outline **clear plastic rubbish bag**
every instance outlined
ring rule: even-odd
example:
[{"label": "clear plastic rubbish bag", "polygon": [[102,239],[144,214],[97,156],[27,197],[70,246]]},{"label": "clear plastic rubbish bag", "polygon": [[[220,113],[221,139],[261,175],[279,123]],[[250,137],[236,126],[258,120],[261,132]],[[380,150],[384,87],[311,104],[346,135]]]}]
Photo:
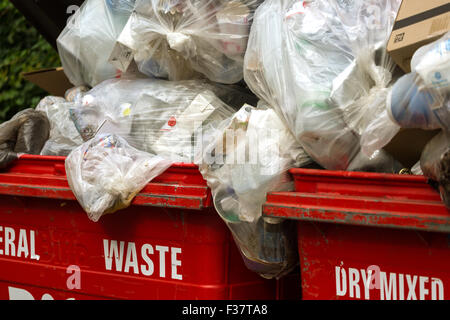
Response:
[{"label": "clear plastic rubbish bag", "polygon": [[133,8],[134,0],[124,0],[120,1],[114,0],[86,0],[70,19],[66,26],[57,39],[57,47],[64,71],[70,82],[76,86],[87,85],[92,87],[104,80],[120,76],[121,72],[118,70],[108,61],[116,40],[122,31],[130,15]]},{"label": "clear plastic rubbish bag", "polygon": [[136,195],[153,179],[162,173],[170,166],[171,162],[161,157],[138,150],[132,147],[120,136],[113,134],[99,135],[72,151],[66,159],[65,165],[69,184],[77,199],[92,221],[97,222],[103,215],[116,212],[129,206]]},{"label": "clear plastic rubbish bag", "polygon": [[290,272],[297,264],[298,260],[295,242],[295,227],[288,221],[262,217],[262,208],[268,192],[293,190],[293,183],[287,171],[295,165],[303,166],[312,162],[273,109],[269,109],[261,103],[257,108],[246,105],[228,119],[205,127],[203,132],[202,153],[196,155],[196,163],[212,191],[215,208],[230,229],[248,268],[266,278],[278,278]]},{"label": "clear plastic rubbish bag", "polygon": [[243,62],[254,11],[262,0],[166,0],[137,0],[135,10],[131,16],[118,42],[131,50],[140,72],[152,77],[164,78],[171,80],[186,80],[205,77],[217,83],[231,84],[239,82],[243,77]]},{"label": "clear plastic rubbish bag", "polygon": [[450,128],[450,31],[434,42],[420,48],[414,53],[411,63],[412,72],[403,76],[390,88],[386,97],[386,109],[375,117],[362,135],[363,150],[368,154],[386,145],[395,134],[402,128],[418,128],[426,130],[432,130],[441,128],[449,132]]},{"label": "clear plastic rubbish bag", "polygon": [[5,169],[22,154],[27,154],[38,155],[49,137],[50,125],[48,120],[44,113],[30,108],[20,111],[13,117],[10,120],[0,124],[0,169]]},{"label": "clear plastic rubbish bag", "polygon": [[41,100],[36,109],[37,111],[41,111],[47,116],[50,126],[50,132],[49,137],[39,155],[54,156],[66,156],[75,148],[84,142],[70,117],[69,109],[74,105],[66,101],[64,98],[60,97],[48,96]]},{"label": "clear plastic rubbish bag", "polygon": [[441,197],[447,208],[450,208],[450,132],[446,131],[443,131],[435,136],[424,148],[420,161],[420,166],[424,175],[436,183],[440,193]]},{"label": "clear plastic rubbish bag", "polygon": [[[309,1],[287,0],[267,0],[256,10],[244,63],[244,79],[252,91],[280,113],[290,129],[309,155],[324,168],[334,170],[347,170],[356,156],[361,152],[360,138],[372,117],[385,109],[385,99],[388,89],[394,78],[395,64],[387,54],[385,49],[401,0],[357,0],[353,1],[323,0]],[[367,155],[366,160],[371,161],[372,155]]]},{"label": "clear plastic rubbish bag", "polygon": [[135,148],[157,154],[177,162],[192,162],[195,150],[199,146],[197,137],[201,132],[203,126],[210,122],[221,121],[230,117],[236,111],[225,102],[241,106],[246,96],[250,96],[237,87],[215,85],[205,81],[185,81],[175,82],[153,79],[114,79],[103,82],[84,95],[81,101],[77,101],[76,106],[70,109],[71,116],[78,130],[86,142],[98,133],[115,133],[123,137]]}]

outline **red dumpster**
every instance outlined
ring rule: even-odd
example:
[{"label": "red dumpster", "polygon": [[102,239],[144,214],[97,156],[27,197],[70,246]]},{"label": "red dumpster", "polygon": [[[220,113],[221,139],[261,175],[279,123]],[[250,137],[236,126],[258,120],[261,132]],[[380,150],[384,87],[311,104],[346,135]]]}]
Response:
[{"label": "red dumpster", "polygon": [[441,200],[438,192],[428,185],[425,177],[400,175],[301,169],[293,169],[292,173],[296,186],[296,192],[276,193],[268,195],[268,201],[264,208],[264,215],[298,220],[298,239],[301,273],[301,286],[302,298],[308,300],[319,299],[323,300],[336,299],[397,300],[446,300],[450,298],[450,213]]},{"label": "red dumpster", "polygon": [[229,231],[212,207],[210,191],[195,165],[183,164],[174,165],[142,190],[129,208],[103,217],[98,223],[91,222],[76,200],[67,183],[63,157],[22,156],[8,171],[0,174],[0,299],[187,299],[191,300],[200,299],[293,299],[298,297],[298,292],[290,290],[298,277],[294,275],[281,281],[267,280],[246,269]]}]

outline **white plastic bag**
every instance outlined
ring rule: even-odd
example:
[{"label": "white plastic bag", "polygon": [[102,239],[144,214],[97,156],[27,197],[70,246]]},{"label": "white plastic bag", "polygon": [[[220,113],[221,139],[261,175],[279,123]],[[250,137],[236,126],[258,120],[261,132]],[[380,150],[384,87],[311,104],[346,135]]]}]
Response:
[{"label": "white plastic bag", "polygon": [[92,221],[96,222],[104,215],[128,207],[136,195],[153,179],[162,173],[170,166],[171,162],[161,157],[138,150],[132,147],[120,136],[113,134],[100,135],[89,141],[72,151],[66,159],[65,165],[69,184],[77,199]]},{"label": "white plastic bag", "polygon": [[[119,39],[119,45],[130,49],[139,68],[140,72],[152,77],[165,78],[171,80],[187,80],[206,76],[210,80],[221,83],[230,84],[239,82],[243,77],[242,67],[254,11],[263,0],[177,0],[173,1],[163,0],[137,0],[135,10],[131,16],[125,29]],[[128,52],[118,50],[118,56],[114,58],[120,61],[121,52]],[[121,71],[126,70],[127,62]]]},{"label": "white plastic bag", "polygon": [[295,268],[297,258],[292,227],[289,222],[262,217],[262,208],[268,192],[293,190],[293,184],[287,171],[296,164],[301,166],[308,164],[312,161],[299,145],[274,110],[267,108],[261,103],[257,109],[246,105],[230,118],[220,123],[215,123],[204,128],[203,148],[202,153],[197,155],[195,162],[212,191],[216,210],[229,227],[249,269],[267,278],[279,278]]},{"label": "white plastic bag", "polygon": [[[391,82],[395,64],[388,56],[385,49],[400,2],[399,0],[311,1],[285,0],[266,0],[256,11],[244,63],[244,78],[252,91],[280,113],[294,135],[315,161],[327,169],[338,170],[347,170],[356,156],[361,160],[360,136],[374,115],[384,110],[387,88]],[[365,157],[371,166],[371,155]],[[380,171],[390,166],[383,164]]]},{"label": "white plastic bag", "polygon": [[54,156],[66,156],[75,148],[84,142],[70,117],[69,110],[73,105],[61,97],[48,96],[41,100],[36,109],[37,111],[41,111],[47,116],[50,126],[50,132],[49,137],[39,155]]},{"label": "white plastic bag", "polygon": [[57,39],[57,47],[64,71],[70,82],[76,86],[84,85],[88,85],[92,87],[104,80],[120,76],[121,72],[108,62],[112,50],[117,39],[126,23],[133,8],[134,0],[124,0],[120,1],[114,0],[86,0],[80,8],[75,12],[62,32]]}]

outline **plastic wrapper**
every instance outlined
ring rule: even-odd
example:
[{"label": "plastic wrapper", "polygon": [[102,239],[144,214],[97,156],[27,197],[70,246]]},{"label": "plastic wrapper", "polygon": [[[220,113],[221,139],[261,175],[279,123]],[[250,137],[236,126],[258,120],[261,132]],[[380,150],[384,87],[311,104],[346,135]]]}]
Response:
[{"label": "plastic wrapper", "polygon": [[162,173],[170,166],[171,162],[161,157],[138,150],[132,147],[120,136],[113,134],[99,135],[72,151],[66,159],[65,165],[69,184],[77,199],[92,221],[97,222],[103,215],[116,212],[129,206],[134,197],[154,178]]},{"label": "plastic wrapper", "polygon": [[[395,78],[395,65],[386,52],[386,47],[401,0],[311,1],[283,0],[267,0],[256,10],[244,63],[244,79],[254,93],[282,115],[284,120],[294,135],[311,157],[324,168],[332,170],[347,170],[357,156],[361,161],[361,135],[372,120],[374,116],[384,111],[389,87]],[[393,161],[386,155],[387,164],[381,163],[379,171],[383,171]],[[366,161],[372,162],[373,154],[366,154]],[[373,162],[358,167],[370,166],[375,168]]]},{"label": "plastic wrapper", "polygon": [[363,147],[368,154],[386,145],[395,134],[402,128],[418,128],[426,130],[432,130],[441,128],[449,132],[450,128],[450,32],[435,41],[420,48],[414,53],[411,63],[411,72],[398,79],[389,91],[386,100],[386,110],[373,119],[362,136]]},{"label": "plastic wrapper", "polygon": [[[238,83],[243,77],[243,62],[254,11],[262,0],[163,0],[137,0],[135,10],[131,16],[118,42],[130,49],[138,66],[139,71],[149,76],[174,80],[187,80],[201,77],[205,77],[215,82],[227,84]],[[122,54],[118,54],[118,60]]]},{"label": "plastic wrapper", "polygon": [[157,154],[177,162],[192,162],[195,150],[199,146],[197,136],[203,127],[210,122],[221,121],[230,117],[236,110],[227,104],[242,106],[247,94],[237,87],[214,85],[206,81],[185,81],[175,82],[152,79],[115,79],[103,82],[84,95],[81,101],[76,101],[76,106],[70,109],[71,116],[78,130],[86,142],[98,133],[116,133],[123,137],[135,148]]},{"label": "plastic wrapper", "polygon": [[436,183],[440,193],[441,197],[447,208],[450,208],[450,132],[446,131],[443,131],[435,136],[424,148],[420,161],[420,166],[424,175]]},{"label": "plastic wrapper", "polygon": [[76,86],[87,85],[92,87],[104,80],[120,76],[120,72],[108,61],[116,40],[122,31],[130,15],[133,8],[134,0],[124,0],[120,1],[114,0],[86,0],[70,19],[66,26],[57,39],[57,47],[64,71],[70,82]]},{"label": "plastic wrapper", "polygon": [[26,109],[16,114],[11,120],[0,124],[0,169],[5,169],[22,154],[29,154],[38,155],[48,138],[50,127],[49,122],[45,115],[41,112],[33,109]]},{"label": "plastic wrapper", "polygon": [[85,86],[77,86],[79,87],[74,87],[70,89],[67,90],[64,97],[67,102],[73,102],[82,98],[82,97],[86,92],[90,90],[89,87]]},{"label": "plastic wrapper", "polygon": [[70,117],[69,109],[74,105],[66,101],[64,98],[60,97],[48,96],[41,100],[35,110],[42,112],[47,116],[50,126],[50,131],[48,139],[42,149],[39,155],[54,156],[66,156],[75,148],[84,142]]},{"label": "plastic wrapper", "polygon": [[248,268],[266,278],[279,278],[288,273],[297,265],[298,259],[295,241],[295,225],[288,221],[262,217],[262,208],[268,192],[293,190],[293,183],[287,171],[295,165],[302,166],[312,162],[273,109],[267,108],[261,103],[257,109],[246,105],[231,117],[220,123],[207,126],[203,129],[202,153],[197,155],[195,161],[212,191],[216,210],[230,229]]}]

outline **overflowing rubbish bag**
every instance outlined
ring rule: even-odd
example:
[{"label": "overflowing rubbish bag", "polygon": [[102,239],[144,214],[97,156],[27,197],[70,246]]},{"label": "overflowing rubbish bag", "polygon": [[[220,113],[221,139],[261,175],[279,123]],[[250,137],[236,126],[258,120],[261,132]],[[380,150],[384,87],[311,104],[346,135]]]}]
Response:
[{"label": "overflowing rubbish bag", "polygon": [[0,124],[0,169],[5,169],[22,154],[27,154],[38,155],[49,137],[50,125],[48,120],[44,113],[31,109],[26,109],[19,112],[7,122]]},{"label": "overflowing rubbish bag", "polygon": [[218,83],[231,84],[241,81],[243,77],[243,61],[254,12],[262,0],[232,0],[228,1],[218,0],[136,0],[135,9],[118,40],[118,49],[112,60],[120,61],[116,66],[124,72],[134,57],[140,72],[149,76],[173,80],[187,80],[201,77],[205,77]]},{"label": "overflowing rubbish bag", "polygon": [[107,79],[114,78],[121,75],[121,72],[114,67],[109,61],[109,58],[114,46],[115,42],[122,31],[133,9],[135,0],[86,0],[70,19],[66,26],[57,39],[57,47],[64,71],[70,82],[76,86],[87,85],[92,87]]},{"label": "overflowing rubbish bag", "polygon": [[162,156],[177,162],[192,162],[195,149],[198,145],[197,133],[207,123],[215,121],[221,121],[230,117],[236,110],[229,105],[242,105],[248,94],[241,89],[233,86],[216,85],[203,80],[196,80],[175,82],[155,79],[112,79],[103,82],[88,92],[70,108],[71,117],[78,131],[86,142],[99,133],[115,133],[123,137],[135,148]]},{"label": "overflowing rubbish bag", "polygon": [[261,102],[257,108],[245,104],[237,113],[224,121],[207,126],[203,128],[202,152],[196,155],[195,161],[212,191],[215,209],[230,229],[248,268],[267,278],[278,278],[290,272],[298,261],[295,239],[295,229],[289,221],[262,217],[262,208],[268,192],[293,190],[293,183],[287,171],[295,166],[301,167],[312,162],[273,109],[268,108]]},{"label": "overflowing rubbish bag", "polygon": [[174,162],[192,162],[202,140],[202,130],[205,126],[220,122],[231,117],[237,111],[225,102],[238,106],[250,95],[238,87],[213,84],[205,80],[194,80],[178,82],[154,79],[127,78],[106,80],[85,93],[76,96],[68,111],[77,131],[86,142],[71,152],[66,160],[66,169],[70,186],[91,220],[97,221],[105,214],[115,212],[128,206],[134,197],[151,179],[160,174]]},{"label": "overflowing rubbish bag", "polygon": [[[70,117],[69,109],[74,105],[62,97],[48,96],[41,100],[35,109],[35,110],[43,112],[46,116],[50,125],[50,131],[48,139],[45,144],[40,153],[40,155],[51,156],[66,156],[75,148],[84,142]],[[76,91],[70,91],[74,93]]]},{"label": "overflowing rubbish bag", "polygon": [[446,206],[450,209],[450,131],[443,131],[435,136],[424,148],[420,161],[420,166],[424,175],[436,183],[442,199]]},{"label": "overflowing rubbish bag", "polygon": [[104,215],[128,207],[136,195],[154,178],[162,173],[170,166],[171,162],[159,156],[138,150],[130,146],[125,139],[115,134],[108,134],[97,136],[74,150],[66,159],[65,165],[69,184],[77,199],[92,221],[96,222]]},{"label": "overflowing rubbish bag", "polygon": [[[401,0],[348,1],[328,0],[305,1],[289,0],[267,0],[256,10],[244,63],[244,79],[252,91],[280,113],[294,135],[311,157],[324,168],[331,170],[346,170],[368,166],[378,171],[391,172],[393,159],[385,152],[382,158],[386,163],[377,159],[377,166],[373,165],[373,158],[384,151],[368,154],[361,149],[361,136],[371,119],[385,110],[388,88],[398,76],[396,66],[386,52],[386,47]],[[361,163],[363,159],[367,164]]]},{"label": "overflowing rubbish bag", "polygon": [[395,134],[402,128],[418,128],[426,130],[442,129],[450,132],[450,31],[437,40],[420,48],[414,53],[411,63],[411,72],[398,79],[389,91],[387,97],[386,110],[373,119],[362,137],[363,143],[368,153],[386,145]]}]

